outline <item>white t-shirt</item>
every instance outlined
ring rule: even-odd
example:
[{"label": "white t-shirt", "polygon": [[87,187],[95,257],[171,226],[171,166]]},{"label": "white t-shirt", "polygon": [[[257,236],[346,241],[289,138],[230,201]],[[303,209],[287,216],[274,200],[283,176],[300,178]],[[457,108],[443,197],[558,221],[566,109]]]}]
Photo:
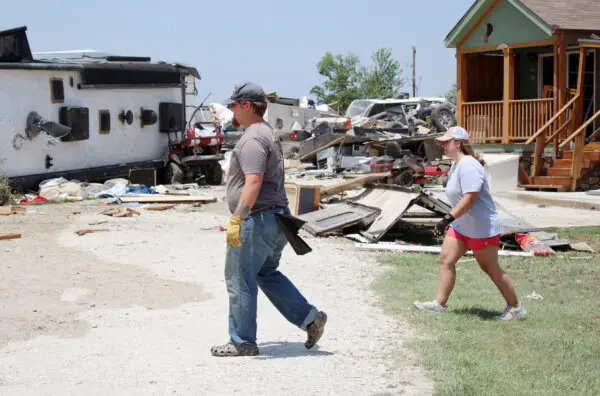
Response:
[{"label": "white t-shirt", "polygon": [[454,229],[461,234],[470,238],[486,238],[500,234],[502,231],[502,225],[489,189],[489,185],[484,168],[478,160],[472,156],[465,155],[460,162],[453,164],[449,172],[446,190],[446,195],[452,206],[456,206],[465,193],[478,192],[478,197],[468,212],[457,219],[451,224]]}]

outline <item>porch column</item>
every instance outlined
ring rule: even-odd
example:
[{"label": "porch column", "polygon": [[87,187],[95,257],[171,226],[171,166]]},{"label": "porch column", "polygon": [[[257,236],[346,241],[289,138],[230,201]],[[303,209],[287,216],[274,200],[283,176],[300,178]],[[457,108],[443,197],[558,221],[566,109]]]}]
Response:
[{"label": "porch column", "polygon": [[457,73],[456,108],[456,116],[458,125],[466,128],[466,122],[465,115],[463,111],[463,103],[467,101],[467,66],[466,61],[467,63],[466,55],[462,53],[457,49],[456,55],[457,63]]},{"label": "porch column", "polygon": [[503,94],[503,103],[502,144],[508,144],[510,141],[510,122],[511,118],[510,109],[510,103],[509,101],[514,99],[514,68],[515,62],[514,51],[510,48],[503,48],[504,61]]}]

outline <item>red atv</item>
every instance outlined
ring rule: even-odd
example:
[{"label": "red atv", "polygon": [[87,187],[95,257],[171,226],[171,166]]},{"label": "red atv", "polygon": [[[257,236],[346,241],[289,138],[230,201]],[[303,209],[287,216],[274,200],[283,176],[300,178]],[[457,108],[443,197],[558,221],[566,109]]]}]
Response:
[{"label": "red atv", "polygon": [[219,125],[213,122],[195,122],[185,133],[182,140],[178,142],[169,142],[169,150],[165,156],[165,179],[168,184],[178,184],[192,182],[203,184],[203,180],[210,185],[221,185],[223,177],[223,172],[219,162],[224,159],[221,149],[224,140],[224,136]]}]

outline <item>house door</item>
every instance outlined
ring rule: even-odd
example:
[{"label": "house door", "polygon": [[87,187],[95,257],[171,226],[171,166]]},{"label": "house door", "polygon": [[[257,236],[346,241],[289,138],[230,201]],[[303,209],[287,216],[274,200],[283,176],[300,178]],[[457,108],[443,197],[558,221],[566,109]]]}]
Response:
[{"label": "house door", "polygon": [[[589,51],[586,57],[583,87],[584,105],[584,113],[583,120],[584,122],[594,115],[596,107],[596,95],[595,84],[596,78],[595,55],[595,51]],[[568,53],[567,64],[567,73],[568,71],[567,82],[568,98],[573,97],[569,93],[577,89],[578,68],[580,53],[578,52],[574,52],[572,53]],[[586,136],[592,134],[595,129],[593,123],[586,129]]]},{"label": "house door", "polygon": [[552,97],[554,84],[554,56],[551,54],[543,54],[539,56],[538,74],[539,88],[538,97],[541,98]]}]

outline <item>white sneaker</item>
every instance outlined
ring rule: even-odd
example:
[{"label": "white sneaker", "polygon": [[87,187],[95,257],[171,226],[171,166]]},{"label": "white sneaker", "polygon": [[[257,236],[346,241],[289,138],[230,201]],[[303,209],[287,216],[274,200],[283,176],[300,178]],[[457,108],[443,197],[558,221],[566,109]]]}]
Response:
[{"label": "white sneaker", "polygon": [[520,305],[516,307],[507,306],[504,311],[501,315],[495,317],[495,319],[500,320],[520,320],[525,318],[526,316],[526,310]]},{"label": "white sneaker", "polygon": [[423,302],[415,301],[414,304],[418,309],[429,312],[441,312],[446,310],[447,308],[438,303],[436,299],[431,301]]}]

